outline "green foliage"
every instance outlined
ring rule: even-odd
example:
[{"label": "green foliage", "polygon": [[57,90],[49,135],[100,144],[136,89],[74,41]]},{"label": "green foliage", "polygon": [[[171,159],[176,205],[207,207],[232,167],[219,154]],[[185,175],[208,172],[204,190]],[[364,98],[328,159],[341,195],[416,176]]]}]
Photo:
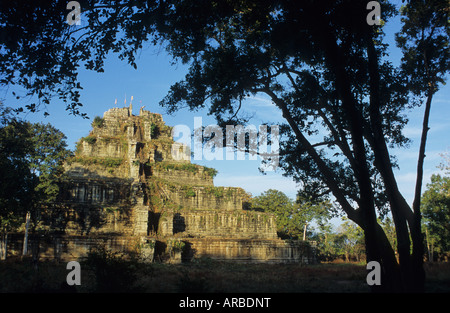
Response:
[{"label": "green foliage", "polygon": [[106,207],[102,209],[108,214],[113,214],[121,209],[118,208],[116,207]]},{"label": "green foliage", "polygon": [[67,160],[67,164],[71,164],[75,162],[78,163],[85,165],[100,165],[106,168],[117,168],[123,164],[124,160],[123,158],[104,158],[92,157],[78,156],[74,156]]},{"label": "green foliage", "polygon": [[209,187],[205,187],[204,190],[207,194],[211,194],[218,198],[220,198],[224,196],[225,195],[224,191],[225,193],[224,187],[217,186],[211,186]]},{"label": "green foliage", "polygon": [[187,171],[193,173],[197,173],[199,168],[197,165],[189,163],[182,163],[164,162],[159,162],[155,164],[155,168],[168,171],[169,170],[174,170]]},{"label": "green foliage", "polygon": [[300,201],[300,196],[297,202],[295,202],[282,192],[274,189],[270,189],[253,198],[251,203],[252,209],[260,209],[266,212],[274,213],[276,217],[277,229],[279,235],[283,238],[302,238],[305,224],[309,224],[314,220],[320,220],[328,217],[327,212],[328,204],[324,202],[317,204],[313,204],[304,200]]},{"label": "green foliage", "polygon": [[[49,124],[23,122],[8,115],[9,109],[1,107],[3,117],[0,132],[0,176],[2,177],[0,185],[0,224],[3,232],[18,227],[20,221],[23,221],[25,211],[35,212],[38,208],[44,210],[45,206],[55,201],[59,193],[58,180],[63,171],[62,163],[71,153],[66,148],[65,135]],[[37,214],[33,214],[33,225],[38,222],[35,218]]]},{"label": "green foliage", "polygon": [[54,202],[59,192],[56,182],[57,178],[63,173],[62,163],[71,155],[70,151],[66,149],[67,145],[65,141],[66,137],[64,134],[49,124],[39,124],[32,124],[32,133],[34,148],[30,159],[31,161],[30,166],[33,172],[39,176],[39,183],[36,187],[36,191],[41,193],[41,199],[45,199],[45,202]]},{"label": "green foliage", "polygon": [[0,130],[0,173],[1,177],[0,184],[0,225],[3,231],[16,227],[21,219],[22,220],[28,205],[33,199],[33,192],[37,182],[37,178],[30,169],[29,156],[33,150],[33,144],[31,134],[31,125],[27,123],[21,122],[11,117],[7,118],[8,110],[0,106],[2,117],[5,113],[5,119],[2,118],[2,124]]},{"label": "green foliage", "polygon": [[159,128],[157,124],[153,123],[151,123],[150,128],[150,133],[152,138],[157,137],[159,134]]},{"label": "green foliage", "polygon": [[409,77],[408,87],[414,94],[427,96],[436,92],[441,84],[445,83],[446,75],[450,69],[450,61],[449,38],[450,30],[448,22],[449,11],[449,4],[447,0],[430,0],[426,1],[414,0],[410,0],[408,4],[402,6],[401,10],[403,26],[401,32],[396,34],[397,45],[402,49],[403,54],[401,67],[403,72]]},{"label": "green foliage", "polygon": [[173,252],[182,252],[185,247],[186,244],[183,241],[174,239],[175,240],[168,240],[167,242],[167,246],[168,246],[170,251]]},{"label": "green foliage", "polygon": [[[308,194],[319,196],[332,194],[348,217],[376,236],[376,211],[386,215],[389,210],[410,213],[395,215],[400,224],[412,223],[408,214],[415,214],[402,199],[395,182],[389,146],[405,146],[408,142],[402,131],[407,122],[406,111],[421,101],[411,102],[410,94],[432,94],[444,80],[449,70],[448,27],[448,0],[407,1],[403,10],[402,28],[398,41],[403,53],[402,67],[396,67],[385,57],[388,53],[382,26],[367,26],[367,1],[344,1],[324,0],[318,6],[316,1],[174,1],[168,3],[125,1],[118,6],[105,1],[87,6],[82,16],[90,22],[86,26],[70,33],[64,19],[53,19],[65,10],[64,3],[26,2],[6,1],[0,16],[0,23],[9,35],[1,40],[0,71],[3,85],[13,84],[27,89],[26,96],[37,96],[42,103],[48,104],[53,93],[68,102],[67,109],[74,114],[79,114],[81,85],[77,82],[78,68],[83,63],[87,69],[103,72],[105,58],[113,52],[134,67],[136,54],[146,40],[163,45],[175,60],[190,65],[185,79],[173,84],[161,104],[170,114],[184,107],[194,110],[207,106],[221,127],[228,123],[246,124],[245,99],[260,94],[267,96],[281,111],[286,123],[281,126],[280,165],[286,175],[303,184]],[[380,1],[385,26],[397,10],[392,1]],[[33,103],[24,107],[33,113],[40,104]],[[406,239],[400,246],[408,245],[409,232],[397,237]],[[377,246],[374,250],[384,249],[376,239],[367,241]],[[415,245],[421,245],[414,234]],[[411,260],[406,254],[401,260]],[[380,255],[391,255],[391,250]]]},{"label": "green foliage", "polygon": [[299,221],[300,215],[296,212],[293,201],[281,191],[270,189],[253,199],[251,207],[260,209],[266,212],[274,213],[276,215],[277,231],[282,238],[296,238],[301,237],[301,235],[305,221]]},{"label": "green foliage", "polygon": [[102,117],[98,116],[96,116],[91,124],[92,127],[102,128],[104,125],[104,119]]},{"label": "green foliage", "polygon": [[190,187],[186,188],[185,192],[185,196],[188,197],[195,197],[196,195],[195,191],[191,188],[193,187]]},{"label": "green foliage", "polygon": [[186,171],[194,174],[199,173],[201,168],[203,168],[204,172],[205,173],[211,177],[215,177],[217,175],[218,171],[212,168],[204,167],[202,167],[198,165],[190,163],[183,163],[167,162],[163,161],[165,162],[159,162],[155,164],[155,168],[161,170],[165,170]]},{"label": "green foliage", "polygon": [[212,168],[204,167],[204,172],[208,175],[213,178],[218,174],[218,171],[216,169]]},{"label": "green foliage", "polygon": [[348,262],[351,261],[362,262],[365,258],[364,254],[365,250],[364,235],[361,228],[349,220],[344,220],[344,222],[339,226],[337,230],[334,230],[331,224],[322,221],[319,225],[317,230],[313,234],[311,238],[317,242],[317,249],[318,259],[321,261],[334,261],[339,260]]},{"label": "green foliage", "polygon": [[95,136],[94,136],[88,135],[90,136],[87,136],[81,139],[84,141],[88,143],[89,144],[95,144],[97,139]]},{"label": "green foliage", "polygon": [[427,232],[427,238],[429,246],[433,246],[433,251],[440,255],[443,255],[450,252],[450,177],[434,174],[431,178],[431,183],[427,184],[427,188],[422,197],[422,206],[425,228]]}]

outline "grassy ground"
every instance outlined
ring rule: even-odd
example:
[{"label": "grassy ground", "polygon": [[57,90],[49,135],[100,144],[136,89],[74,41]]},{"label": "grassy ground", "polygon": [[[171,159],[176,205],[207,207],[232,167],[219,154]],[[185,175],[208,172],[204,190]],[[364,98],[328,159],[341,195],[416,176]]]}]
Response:
[{"label": "grassy ground", "polygon": [[[165,293],[182,292],[210,292],[257,293],[266,292],[275,293],[320,292],[370,292],[366,282],[366,271],[364,265],[343,263],[337,264],[331,263],[312,265],[289,264],[285,265],[265,264],[237,264],[212,261],[207,259],[185,264],[144,264],[133,262],[117,260],[92,259],[81,263],[81,286],[69,287],[66,282],[66,276],[71,271],[66,269],[66,263],[42,262],[36,267],[29,260],[0,262],[0,292],[133,292],[161,292]],[[450,263],[426,264],[427,279],[426,288],[427,292],[450,292]]]}]

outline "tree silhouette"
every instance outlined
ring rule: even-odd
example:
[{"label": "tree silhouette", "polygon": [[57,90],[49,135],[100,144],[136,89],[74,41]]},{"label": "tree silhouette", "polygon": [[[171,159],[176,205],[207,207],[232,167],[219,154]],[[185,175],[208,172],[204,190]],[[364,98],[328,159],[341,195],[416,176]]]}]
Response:
[{"label": "tree silhouette", "polygon": [[[0,69],[2,76],[1,84],[19,84],[46,104],[53,93],[68,101],[67,109],[74,114],[80,114],[78,97],[81,87],[77,81],[78,66],[102,72],[104,59],[111,52],[134,67],[136,54],[146,43],[162,45],[175,60],[191,66],[184,80],[175,83],[160,104],[172,113],[185,106],[193,110],[207,107],[221,126],[244,122],[245,99],[258,94],[267,95],[283,115],[280,165],[284,172],[305,186],[305,191],[319,197],[333,196],[343,212],[363,229],[368,260],[381,263],[383,285],[373,288],[385,290],[423,290],[424,276],[422,261],[423,243],[420,227],[420,205],[411,209],[400,192],[392,170],[396,165],[389,152],[391,146],[404,146],[408,141],[401,132],[407,121],[404,110],[422,104],[409,96],[412,90],[421,99],[430,94],[429,83],[434,93],[448,70],[448,27],[445,23],[449,6],[445,0],[407,1],[403,10],[405,26],[399,36],[399,42],[404,52],[404,66],[397,68],[389,61],[383,35],[383,26],[396,11],[389,1],[381,1],[382,25],[367,25],[367,1],[302,0],[226,0],[222,1],[190,0],[156,1],[79,1],[86,24],[69,26],[65,21],[65,2],[26,1],[2,2],[0,20],[2,31]],[[382,215],[391,212],[396,229],[399,257],[399,264],[385,233],[377,221],[377,213]],[[418,186],[421,186],[421,169],[425,145],[423,140],[418,166]],[[422,30],[430,30],[430,37],[420,37]],[[24,108],[34,111],[38,103]]]}]

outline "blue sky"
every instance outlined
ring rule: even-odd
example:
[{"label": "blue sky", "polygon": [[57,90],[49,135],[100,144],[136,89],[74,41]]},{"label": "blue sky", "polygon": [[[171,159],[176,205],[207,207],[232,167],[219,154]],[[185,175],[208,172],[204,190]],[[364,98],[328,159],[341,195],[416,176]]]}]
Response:
[{"label": "blue sky", "polygon": [[[164,110],[157,104],[167,93],[172,84],[182,79],[186,72],[186,67],[180,64],[171,66],[171,58],[160,48],[149,45],[139,52],[136,70],[124,62],[118,60],[114,54],[107,59],[104,74],[83,70],[78,77],[84,89],[81,94],[81,101],[84,105],[84,111],[92,118],[87,120],[69,115],[63,102],[55,100],[48,107],[49,117],[44,118],[42,112],[23,115],[24,118],[33,122],[49,122],[66,134],[69,148],[74,149],[76,141],[90,132],[92,119],[97,115],[102,116],[105,111],[114,107],[117,98],[117,107],[123,107],[125,98],[128,106],[131,96],[133,96],[134,114],[138,114],[140,105],[153,112],[164,114]],[[296,184],[289,178],[282,176],[281,172],[270,172],[265,176],[258,171],[259,161],[247,160],[240,161],[195,161],[195,163],[216,168],[219,172],[215,179],[215,185],[241,187],[255,196],[270,188],[278,189],[294,199],[297,189]],[[439,172],[437,166],[442,160],[439,154],[450,151],[450,86],[443,86],[433,100],[430,121],[430,130],[427,145],[424,176],[424,189],[432,174]],[[395,172],[400,188],[408,202],[412,203],[416,172],[417,153],[420,139],[423,111],[423,107],[415,109],[408,114],[410,121],[404,132],[413,141],[408,149],[396,149],[391,151],[398,159],[401,168]],[[260,95],[246,101],[248,112],[256,114],[254,121],[281,121],[281,115],[278,109],[268,100]],[[171,115],[162,115],[167,125],[184,124],[194,129],[194,116],[202,116],[204,126],[214,124],[214,120],[203,112],[191,112],[183,110]],[[399,62],[401,55],[393,44],[392,34],[399,29],[399,23],[387,23],[386,30],[391,45],[390,58],[394,63]],[[7,106],[17,107],[19,103],[11,96],[12,88],[0,91],[0,97]]]}]

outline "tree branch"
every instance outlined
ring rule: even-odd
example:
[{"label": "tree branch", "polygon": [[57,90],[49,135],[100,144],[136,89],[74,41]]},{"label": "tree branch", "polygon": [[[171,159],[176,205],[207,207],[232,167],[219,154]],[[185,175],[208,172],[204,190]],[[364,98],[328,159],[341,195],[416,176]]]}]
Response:
[{"label": "tree branch", "polygon": [[[340,148],[342,152],[347,158],[352,166],[356,166],[355,160],[350,148],[345,140],[345,137],[341,128],[339,132],[338,132],[326,115],[322,110],[321,107],[317,108],[317,112],[329,129],[332,134],[334,138],[334,143]],[[300,72],[293,70],[288,68],[284,62],[283,65],[283,71],[287,76],[296,91],[300,94],[300,91],[293,78],[290,72],[297,73],[295,74],[300,74]],[[322,107],[326,107],[323,104]]]},{"label": "tree branch", "polygon": [[307,152],[313,159],[318,167],[322,176],[328,187],[341,205],[343,210],[347,214],[349,218],[359,225],[361,225],[362,221],[358,210],[355,210],[350,204],[340,189],[337,183],[334,179],[334,175],[333,173],[322,159],[314,148],[302,133],[293,119],[287,108],[286,103],[276,95],[273,91],[268,88],[263,88],[264,92],[271,97],[272,101],[282,110],[283,117],[285,118],[295,134],[297,139]]}]

